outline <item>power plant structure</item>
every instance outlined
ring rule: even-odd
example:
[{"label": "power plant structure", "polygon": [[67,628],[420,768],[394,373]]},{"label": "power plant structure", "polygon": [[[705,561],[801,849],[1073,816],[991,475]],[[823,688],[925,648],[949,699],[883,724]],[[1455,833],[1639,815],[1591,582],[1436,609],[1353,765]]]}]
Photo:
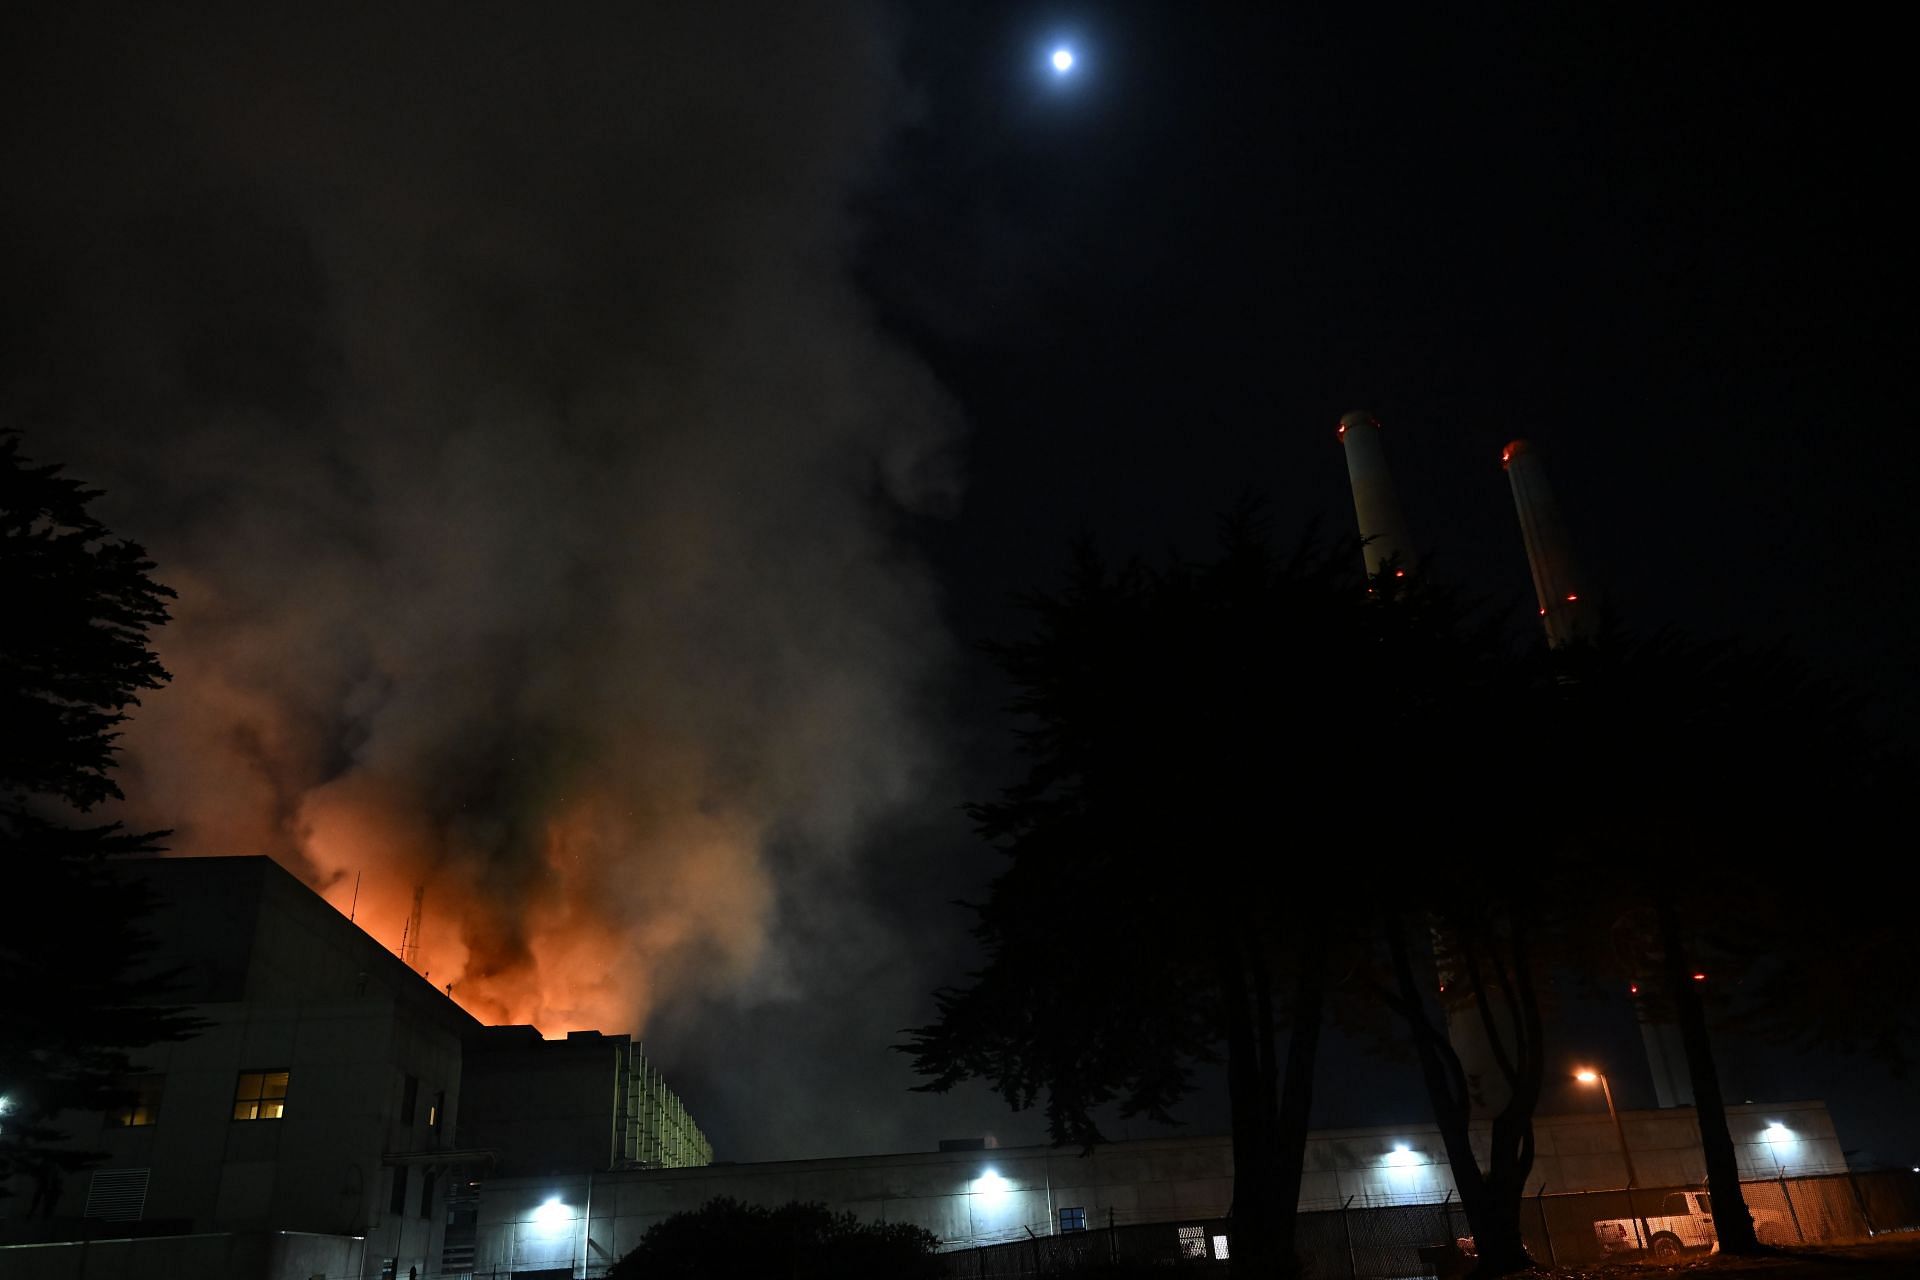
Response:
[{"label": "power plant structure", "polygon": [[1557,647],[1590,634],[1591,600],[1573,559],[1569,540],[1537,449],[1527,439],[1515,439],[1502,450],[1501,464],[1509,479],[1536,592],[1539,614],[1550,644]]},{"label": "power plant structure", "polygon": [[1372,580],[1391,563],[1403,574],[1412,555],[1412,545],[1385,455],[1379,422],[1370,413],[1355,410],[1340,417],[1338,433],[1345,450],[1367,575]]},{"label": "power plant structure", "polygon": [[[1499,461],[1509,480],[1537,600],[1540,621],[1549,644],[1556,648],[1594,635],[1592,590],[1577,563],[1537,445],[1517,438],[1503,448]],[[1370,412],[1352,411],[1340,417],[1339,434],[1347,459],[1368,581],[1390,565],[1403,565],[1411,555],[1411,544],[1381,440],[1381,424]],[[1662,1107],[1691,1106],[1694,1095],[1675,1023],[1651,1010],[1638,982],[1631,993],[1658,1104]],[[1504,1102],[1504,1082],[1498,1070],[1483,1020],[1473,1008],[1447,1003],[1448,1038],[1460,1060],[1476,1114],[1498,1109]],[[1440,990],[1458,990],[1458,975],[1448,972],[1439,938],[1435,938]]]},{"label": "power plant structure", "polygon": [[[1382,429],[1376,416],[1359,409],[1343,414],[1337,431],[1346,454],[1367,578],[1370,582],[1391,569],[1397,576],[1405,576],[1412,546],[1381,439]],[[1442,1001],[1450,1041],[1465,1073],[1474,1114],[1484,1115],[1504,1107],[1506,1088],[1485,1024],[1475,1007],[1457,999]],[[1451,971],[1447,948],[1436,932],[1433,942],[1439,989],[1443,992],[1463,990],[1459,975]]]}]

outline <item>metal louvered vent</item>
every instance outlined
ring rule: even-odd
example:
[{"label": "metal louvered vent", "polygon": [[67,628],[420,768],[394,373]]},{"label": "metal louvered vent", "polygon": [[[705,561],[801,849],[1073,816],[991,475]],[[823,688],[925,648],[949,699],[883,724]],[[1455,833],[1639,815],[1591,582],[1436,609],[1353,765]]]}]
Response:
[{"label": "metal louvered vent", "polygon": [[90,1181],[84,1213],[86,1218],[113,1221],[133,1221],[142,1217],[150,1173],[148,1168],[95,1170]]}]

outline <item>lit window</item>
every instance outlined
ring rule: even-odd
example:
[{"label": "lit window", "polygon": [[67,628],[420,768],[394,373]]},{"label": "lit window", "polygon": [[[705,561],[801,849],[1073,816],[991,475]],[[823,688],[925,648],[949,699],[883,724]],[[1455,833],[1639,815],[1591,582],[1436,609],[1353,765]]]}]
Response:
[{"label": "lit window", "polygon": [[1188,1258],[1205,1259],[1208,1253],[1208,1244],[1205,1228],[1197,1225],[1177,1227],[1181,1256]]},{"label": "lit window", "polygon": [[234,1120],[276,1120],[284,1118],[290,1073],[286,1070],[242,1072],[239,1076],[233,1112]]},{"label": "lit window", "polygon": [[445,1110],[445,1090],[436,1092],[433,1102],[429,1105],[427,1124],[430,1129],[437,1129],[443,1121]]},{"label": "lit window", "polygon": [[1215,1260],[1229,1260],[1230,1256],[1229,1245],[1229,1238],[1225,1235],[1214,1235],[1212,1239],[1213,1249],[1213,1256]]},{"label": "lit window", "polygon": [[163,1077],[156,1075],[132,1077],[123,1086],[124,1102],[109,1113],[109,1124],[121,1127],[138,1127],[156,1124],[160,1101]]},{"label": "lit window", "polygon": [[1062,1233],[1087,1230],[1085,1206],[1078,1207],[1063,1207],[1059,1209],[1059,1229]]}]

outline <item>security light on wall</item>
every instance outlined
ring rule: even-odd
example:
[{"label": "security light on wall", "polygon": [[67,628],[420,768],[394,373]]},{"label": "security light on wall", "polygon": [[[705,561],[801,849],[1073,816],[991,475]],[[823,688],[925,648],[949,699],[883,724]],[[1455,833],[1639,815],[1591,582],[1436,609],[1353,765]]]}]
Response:
[{"label": "security light on wall", "polygon": [[532,1218],[535,1227],[543,1233],[553,1234],[565,1229],[573,1219],[573,1215],[566,1205],[557,1197],[551,1197],[535,1209]]},{"label": "security light on wall", "polygon": [[993,1169],[987,1169],[972,1183],[971,1190],[982,1198],[983,1203],[989,1207],[996,1204],[1008,1194],[1010,1187],[1006,1179]]}]

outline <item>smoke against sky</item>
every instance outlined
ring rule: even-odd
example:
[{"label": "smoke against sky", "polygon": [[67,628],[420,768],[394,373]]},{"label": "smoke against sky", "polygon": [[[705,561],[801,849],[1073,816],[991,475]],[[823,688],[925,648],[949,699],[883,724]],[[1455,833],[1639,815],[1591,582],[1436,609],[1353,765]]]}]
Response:
[{"label": "smoke against sky", "polygon": [[[1337,537],[1353,517],[1334,421],[1354,407],[1381,415],[1415,542],[1457,580],[1532,616],[1527,570],[1498,451],[1518,434],[1542,446],[1584,563],[1630,622],[1807,644],[1909,726],[1913,594],[1882,553],[1915,541],[1898,435],[1833,432],[1910,417],[1910,306],[1884,282],[1911,237],[1883,185],[1900,76],[1861,73],[1857,31],[1740,27],[1684,13],[1659,29],[1556,9],[1459,14],[1115,2],[1079,14],[1072,88],[1043,70],[1061,13],[1013,4],[419,4],[13,7],[1,11],[0,420],[107,492],[100,515],[152,549],[182,601],[160,644],[178,679],[135,723],[125,783],[139,820],[176,827],[180,853],[273,852],[347,909],[396,946],[415,884],[426,886],[422,966],[484,1018],[646,1030],[649,1050],[730,1159],[875,1151],[987,1130],[1013,1141],[1038,1130],[981,1091],[930,1101],[887,1046],[969,962],[962,912],[996,865],[955,805],[989,795],[1008,767],[1003,683],[952,639],[1005,638],[1026,623],[1009,598],[1053,578],[1077,532],[1117,552],[1200,548],[1241,484],[1266,492],[1283,534],[1319,514]],[[1321,1073],[1318,1123],[1379,1125],[1421,1113],[1417,1079],[1355,1049]],[[1748,1080],[1755,1097],[1821,1094],[1878,1115],[1859,1079],[1799,1063]],[[1570,1036],[1582,1058],[1640,1059],[1631,1019]],[[965,502],[956,515],[958,420],[944,387],[967,409]]]},{"label": "smoke against sky", "polygon": [[[136,820],[172,826],[179,854],[273,853],[344,909],[396,946],[416,884],[426,891],[419,966],[482,1019],[636,1031],[668,996],[791,997],[801,981],[780,942],[785,918],[858,912],[833,886],[876,823],[922,794],[939,762],[921,718],[948,649],[929,578],[891,531],[899,517],[952,504],[957,414],[927,371],[878,332],[847,274],[851,194],[905,111],[882,21],[864,6],[611,5],[554,16],[506,3],[351,7],[308,22],[262,6],[132,7],[108,20],[59,9],[36,20],[8,96],[40,126],[9,144],[18,263],[5,400],[33,451],[106,488],[105,515],[152,550],[181,601],[159,647],[176,680],[133,723],[124,780]],[[884,953],[887,928],[849,917],[846,929]]]}]

